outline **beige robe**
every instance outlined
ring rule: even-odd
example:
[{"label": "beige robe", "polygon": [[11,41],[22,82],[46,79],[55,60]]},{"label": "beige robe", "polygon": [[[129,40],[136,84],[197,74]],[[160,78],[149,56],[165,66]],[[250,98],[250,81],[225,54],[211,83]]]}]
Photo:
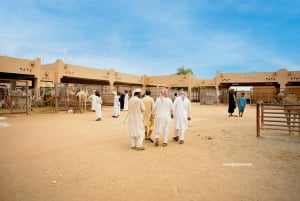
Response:
[{"label": "beige robe", "polygon": [[148,128],[150,130],[152,130],[153,129],[154,121],[152,117],[154,106],[154,99],[148,95],[147,95],[142,99],[145,105],[146,110],[145,110],[143,114],[144,118],[144,126]]},{"label": "beige robe", "polygon": [[145,110],[145,106],[142,100],[136,96],[134,96],[129,100],[128,105],[128,126],[129,136],[133,137],[137,137],[144,136],[143,114],[142,112],[146,111]]}]

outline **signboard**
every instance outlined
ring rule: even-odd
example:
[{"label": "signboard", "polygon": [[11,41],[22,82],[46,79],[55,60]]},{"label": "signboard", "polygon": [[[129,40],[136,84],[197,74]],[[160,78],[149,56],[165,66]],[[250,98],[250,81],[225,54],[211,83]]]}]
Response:
[{"label": "signboard", "polygon": [[[30,80],[26,81],[16,81],[16,86],[32,86],[32,81]],[[28,85],[25,84],[28,83]]]},{"label": "signboard", "polygon": [[256,74],[254,73],[244,73],[240,74],[240,77],[243,78],[255,78],[256,76]]},{"label": "signboard", "polygon": [[54,87],[54,85],[52,81],[40,81],[40,87]]}]

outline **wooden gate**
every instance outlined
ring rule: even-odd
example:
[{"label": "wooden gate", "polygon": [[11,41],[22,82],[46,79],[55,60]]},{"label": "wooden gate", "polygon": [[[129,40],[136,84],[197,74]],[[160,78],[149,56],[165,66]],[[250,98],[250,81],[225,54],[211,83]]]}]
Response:
[{"label": "wooden gate", "polygon": [[277,130],[288,131],[290,135],[293,132],[298,132],[300,136],[300,105],[298,104],[277,104],[263,103],[259,103],[258,105],[257,103],[256,115],[256,119],[257,137],[261,136],[260,135],[260,131],[263,130]]}]

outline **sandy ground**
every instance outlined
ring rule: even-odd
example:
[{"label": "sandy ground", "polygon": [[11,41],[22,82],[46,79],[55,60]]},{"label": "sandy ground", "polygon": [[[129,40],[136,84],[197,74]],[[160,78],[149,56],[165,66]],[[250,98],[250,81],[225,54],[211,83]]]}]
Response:
[{"label": "sandy ground", "polygon": [[206,105],[193,104],[192,119],[189,124],[189,129],[186,133],[185,144],[181,145],[171,140],[173,131],[173,121],[170,127],[169,145],[156,147],[150,142],[144,142],[146,150],[140,151],[130,149],[127,127],[124,121],[127,112],[122,112],[120,118],[116,119],[111,117],[112,107],[103,107],[103,119],[100,123],[95,121],[95,113],[91,112],[71,114],[64,112],[55,113],[39,112],[34,112],[29,115],[19,114],[1,116],[0,139],[0,201],[93,201],[97,200],[114,201],[158,201],[162,200],[175,201],[223,200],[268,201],[288,201],[299,200],[300,178],[300,138],[297,134],[290,136],[284,131],[278,132],[262,131],[260,139],[256,137],[255,106],[247,106],[244,117],[227,117],[227,105]]}]

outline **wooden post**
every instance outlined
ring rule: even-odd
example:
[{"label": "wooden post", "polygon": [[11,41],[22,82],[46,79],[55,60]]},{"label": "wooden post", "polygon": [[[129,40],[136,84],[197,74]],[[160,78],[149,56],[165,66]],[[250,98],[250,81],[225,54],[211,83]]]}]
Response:
[{"label": "wooden post", "polygon": [[84,101],[84,113],[86,113],[86,106],[87,106],[86,102],[88,97],[88,93],[87,88],[85,88]]},{"label": "wooden post", "polygon": [[54,104],[55,112],[58,112],[58,99],[59,93],[57,93],[58,91],[58,84],[56,83],[54,85],[55,89],[55,93],[54,98],[55,98],[54,102],[55,100]]},{"label": "wooden post", "polygon": [[256,109],[256,130],[257,136],[255,137],[260,137],[260,103],[258,103]]},{"label": "wooden post", "polygon": [[258,104],[260,105],[260,116],[261,122],[260,123],[260,127],[263,127],[264,123],[264,104],[262,103]]},{"label": "wooden post", "polygon": [[299,116],[298,123],[299,135],[300,137],[300,114]]}]

